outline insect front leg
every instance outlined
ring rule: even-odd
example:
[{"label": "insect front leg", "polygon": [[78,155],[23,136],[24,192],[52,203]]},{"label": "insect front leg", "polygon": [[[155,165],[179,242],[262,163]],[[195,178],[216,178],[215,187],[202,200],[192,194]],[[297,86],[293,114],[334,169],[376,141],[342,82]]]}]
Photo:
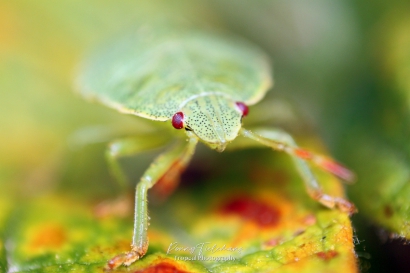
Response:
[{"label": "insect front leg", "polygon": [[147,199],[147,191],[152,187],[165,175],[169,174],[171,169],[176,168],[181,171],[185,168],[191,159],[198,141],[196,137],[190,137],[187,143],[179,143],[167,151],[157,157],[147,170],[144,173],[136,187],[135,198],[134,233],[131,247],[131,251],[119,255],[113,258],[108,262],[107,267],[109,269],[114,269],[122,265],[128,266],[146,254],[149,245],[147,233],[149,216],[148,218]]},{"label": "insect front leg", "polygon": [[240,133],[244,136],[252,139],[274,149],[274,150],[283,151],[290,154],[303,180],[308,193],[311,197],[327,207],[332,208],[336,207],[341,210],[350,213],[356,212],[356,209],[354,205],[348,201],[340,197],[335,197],[324,193],[306,161],[309,160],[328,171],[340,177],[352,179],[353,175],[349,170],[329,159],[311,153],[298,147],[292,136],[287,133],[280,130],[274,129],[261,130],[261,134],[257,134],[243,128],[242,128]]}]

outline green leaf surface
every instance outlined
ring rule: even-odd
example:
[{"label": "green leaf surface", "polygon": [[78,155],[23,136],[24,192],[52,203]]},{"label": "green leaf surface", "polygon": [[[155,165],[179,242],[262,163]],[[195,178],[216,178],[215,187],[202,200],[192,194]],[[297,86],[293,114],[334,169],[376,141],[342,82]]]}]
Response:
[{"label": "green leaf surface", "polygon": [[[357,183],[348,189],[352,199],[360,209],[360,212],[368,218],[386,228],[397,236],[404,237],[410,240],[410,173],[407,159],[403,151],[396,151],[377,142],[358,138],[366,145],[359,146],[352,154],[352,163],[354,168],[358,170],[358,175],[360,179]],[[372,158],[370,162],[365,159]],[[356,144],[359,139],[355,139]]]},{"label": "green leaf surface", "polygon": [[369,65],[376,75],[374,80],[376,84],[372,86],[370,90],[351,116],[353,123],[348,122],[349,136],[344,138],[347,148],[343,152],[352,169],[356,170],[358,177],[357,183],[349,188],[349,194],[358,207],[361,214],[375,224],[382,227],[390,233],[392,238],[398,237],[410,239],[410,179],[409,162],[410,148],[409,144],[410,128],[409,98],[410,92],[410,25],[408,3],[398,1],[396,5],[388,6],[382,5],[376,8],[380,14],[374,18],[377,22],[369,32],[371,38],[368,46],[371,60]]},{"label": "green leaf surface", "polygon": [[385,15],[380,26],[377,30],[380,35],[377,39],[381,42],[375,46],[382,55],[381,63],[382,67],[381,67],[384,80],[388,80],[394,89],[403,100],[401,102],[406,108],[408,115],[410,108],[410,37],[409,31],[410,27],[409,12],[409,5],[407,3],[393,8],[390,12]]}]

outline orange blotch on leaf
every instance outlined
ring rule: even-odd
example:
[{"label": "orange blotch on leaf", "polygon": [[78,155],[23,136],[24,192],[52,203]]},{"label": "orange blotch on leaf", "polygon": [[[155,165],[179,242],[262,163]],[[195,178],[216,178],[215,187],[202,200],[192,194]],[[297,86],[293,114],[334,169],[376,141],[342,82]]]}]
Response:
[{"label": "orange blotch on leaf", "polygon": [[59,225],[55,224],[49,224],[40,227],[35,233],[30,245],[33,249],[46,248],[59,248],[66,242],[67,238],[66,232],[64,228]]},{"label": "orange blotch on leaf", "polygon": [[16,44],[18,36],[17,34],[20,34],[21,30],[20,27],[20,23],[21,19],[19,18],[17,13],[13,10],[10,4],[2,3],[0,5],[0,50],[2,52],[6,50],[12,49]]}]

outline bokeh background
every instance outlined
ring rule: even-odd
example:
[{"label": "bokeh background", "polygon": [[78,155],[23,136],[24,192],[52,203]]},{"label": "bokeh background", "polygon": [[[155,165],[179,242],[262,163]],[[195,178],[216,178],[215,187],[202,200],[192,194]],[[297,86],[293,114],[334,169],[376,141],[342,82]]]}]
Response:
[{"label": "bokeh background", "polygon": [[[363,272],[410,272],[410,248],[405,238],[410,239],[410,172],[409,168],[410,82],[410,2],[405,0],[383,1],[334,1],[316,0],[270,1],[218,0],[200,1],[124,1],[92,0],[88,1],[2,0],[0,6],[0,188],[1,203],[15,195],[31,197],[58,189],[87,192],[102,196],[115,189],[104,164],[102,145],[82,148],[81,154],[75,149],[83,134],[96,136],[96,142],[104,143],[111,137],[107,127],[121,128],[123,134],[134,130],[151,131],[155,129],[144,120],[120,115],[101,106],[88,103],[73,92],[76,67],[86,52],[103,41],[137,25],[155,18],[183,18],[197,25],[230,31],[256,43],[269,54],[273,62],[275,85],[265,100],[274,103],[278,100],[290,103],[323,141],[332,155],[355,171],[358,177],[357,184],[347,187],[347,195],[358,207],[360,212],[353,219],[356,235],[356,249]],[[54,184],[56,175],[68,183]],[[89,177],[89,184],[85,184],[84,177]],[[273,113],[258,111],[261,115]],[[12,202],[5,209],[12,209]]]}]

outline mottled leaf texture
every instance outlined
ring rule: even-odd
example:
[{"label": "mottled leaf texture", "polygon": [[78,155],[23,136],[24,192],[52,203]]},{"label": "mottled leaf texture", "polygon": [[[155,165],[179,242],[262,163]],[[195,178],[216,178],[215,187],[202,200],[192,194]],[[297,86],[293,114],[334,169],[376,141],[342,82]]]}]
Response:
[{"label": "mottled leaf texture", "polygon": [[[194,161],[184,178],[185,182],[194,181],[182,187],[168,200],[158,205],[151,204],[151,225],[149,230],[150,246],[148,253],[142,260],[136,262],[129,268],[120,268],[113,272],[341,272],[357,272],[355,255],[353,250],[352,231],[348,215],[337,210],[331,210],[321,206],[307,196],[301,181],[290,160],[284,155],[274,155],[268,150],[252,150],[207,155]],[[93,212],[97,203],[82,201],[66,194],[51,194],[47,196],[17,202],[7,217],[3,217],[3,242],[5,247],[0,265],[3,272],[94,272],[101,272],[107,260],[117,253],[129,250],[132,227],[132,217],[121,218],[115,215],[98,218]],[[329,175],[319,172],[318,176],[327,192],[336,195],[343,194],[339,182]],[[200,160],[211,162],[208,166],[213,172],[205,173]]]}]

